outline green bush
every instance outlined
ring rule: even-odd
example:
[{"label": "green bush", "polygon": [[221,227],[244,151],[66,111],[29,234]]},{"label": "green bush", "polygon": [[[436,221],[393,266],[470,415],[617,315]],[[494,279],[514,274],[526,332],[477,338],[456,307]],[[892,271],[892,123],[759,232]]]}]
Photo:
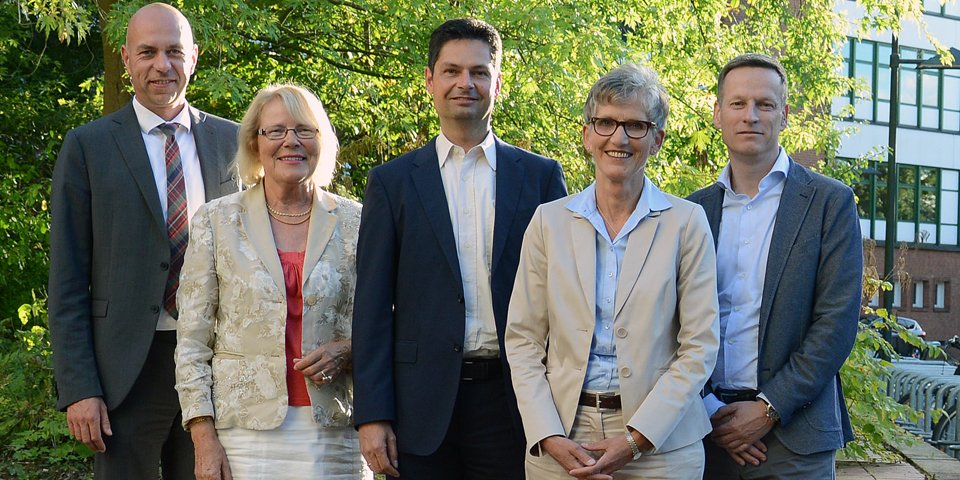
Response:
[{"label": "green bush", "polygon": [[9,318],[0,322],[4,334],[0,336],[0,409],[3,413],[0,421],[0,478],[83,478],[89,476],[91,451],[70,436],[64,414],[55,408],[56,397],[52,371],[50,338],[47,323],[45,299],[35,299],[32,304],[25,304],[20,308],[16,319]]},{"label": "green bush", "polygon": [[[875,309],[865,306],[864,315],[877,315],[877,319],[869,323],[860,322],[856,344],[840,372],[844,394],[856,439],[839,452],[839,458],[854,460],[895,460],[899,456],[886,447],[894,442],[911,444],[916,443],[916,439],[908,435],[895,423],[899,418],[915,423],[920,416],[919,412],[887,395],[887,383],[891,376],[891,359],[898,356],[888,339],[893,337],[884,334],[889,332],[924,351],[932,348],[895,321],[895,316],[885,309]],[[864,280],[864,298],[871,298],[879,290],[890,291],[893,285],[869,273],[874,270],[868,267]]]}]

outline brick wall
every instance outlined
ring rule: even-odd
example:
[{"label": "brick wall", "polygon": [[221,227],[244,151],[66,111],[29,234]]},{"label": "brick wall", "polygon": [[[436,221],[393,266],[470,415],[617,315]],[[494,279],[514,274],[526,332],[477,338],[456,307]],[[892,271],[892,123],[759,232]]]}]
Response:
[{"label": "brick wall", "polygon": [[[899,315],[917,320],[927,333],[927,341],[944,340],[960,333],[960,252],[931,250],[911,249],[905,253],[906,270],[910,279],[901,286],[901,307],[893,309]],[[945,285],[944,305],[942,309],[934,307],[937,282]],[[922,307],[914,307],[915,287],[916,282],[923,282]],[[873,250],[878,262],[878,270],[882,271],[883,258],[884,254],[882,245]]]}]

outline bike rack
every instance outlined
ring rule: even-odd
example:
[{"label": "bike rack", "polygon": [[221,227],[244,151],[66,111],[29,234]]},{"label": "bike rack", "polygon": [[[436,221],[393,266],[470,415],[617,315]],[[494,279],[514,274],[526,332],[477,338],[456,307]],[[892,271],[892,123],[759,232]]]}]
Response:
[{"label": "bike rack", "polygon": [[[887,386],[887,395],[896,400],[909,406],[921,414],[918,421],[914,422],[904,419],[897,420],[899,425],[952,456],[960,460],[960,420],[957,416],[958,404],[960,400],[960,376],[954,375],[955,366],[941,360],[920,360],[908,358],[893,361]],[[935,411],[953,412],[953,420],[944,427],[938,429],[937,424],[944,421],[942,416],[934,423],[934,415]]]}]

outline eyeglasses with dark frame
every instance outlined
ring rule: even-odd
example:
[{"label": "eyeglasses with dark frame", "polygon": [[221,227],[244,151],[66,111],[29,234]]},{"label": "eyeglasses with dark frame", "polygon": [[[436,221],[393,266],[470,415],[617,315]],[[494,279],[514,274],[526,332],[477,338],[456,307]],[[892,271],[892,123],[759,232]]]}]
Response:
[{"label": "eyeglasses with dark frame", "polygon": [[625,133],[629,138],[636,139],[641,139],[645,137],[651,129],[656,129],[657,125],[653,122],[642,120],[636,120],[618,121],[610,118],[600,117],[593,117],[588,120],[592,126],[595,133],[601,136],[608,137],[614,134],[618,127],[623,127]]},{"label": "eyeglasses with dark frame", "polygon": [[319,131],[318,129],[314,128],[300,126],[300,127],[293,128],[279,127],[279,126],[266,129],[258,129],[257,134],[265,137],[271,140],[280,140],[285,139],[289,131],[293,131],[296,136],[300,139],[312,139],[316,137]]}]

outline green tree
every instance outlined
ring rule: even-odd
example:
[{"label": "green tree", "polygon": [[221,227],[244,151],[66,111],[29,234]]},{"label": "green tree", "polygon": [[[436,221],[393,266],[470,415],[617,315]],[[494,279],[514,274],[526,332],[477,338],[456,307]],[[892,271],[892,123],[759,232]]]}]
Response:
[{"label": "green tree", "polygon": [[66,130],[95,116],[98,110],[97,89],[101,60],[98,49],[93,49],[85,42],[99,38],[98,29],[87,30],[81,40],[68,44],[42,32],[45,24],[18,10],[16,1],[3,0],[0,4],[0,119],[0,192],[0,272],[0,318],[14,316],[20,304],[31,302],[32,291],[45,291],[47,270],[47,230],[49,223],[47,203],[54,160]]}]

